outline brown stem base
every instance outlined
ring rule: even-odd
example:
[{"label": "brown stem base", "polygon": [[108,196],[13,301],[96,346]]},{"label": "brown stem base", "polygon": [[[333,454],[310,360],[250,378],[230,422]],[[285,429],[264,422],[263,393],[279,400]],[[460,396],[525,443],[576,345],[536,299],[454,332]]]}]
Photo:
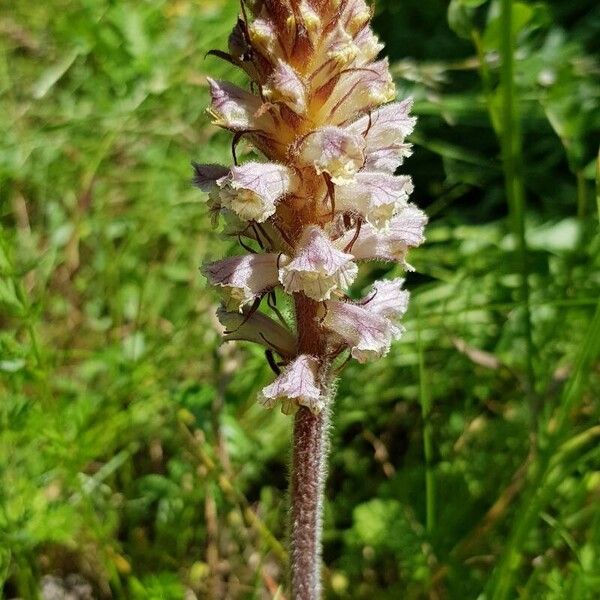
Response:
[{"label": "brown stem base", "polygon": [[323,487],[326,469],[328,416],[325,411],[317,416],[306,408],[301,407],[296,414],[293,435],[293,451],[291,481],[291,570],[292,596],[293,600],[319,600],[321,587],[321,522]]}]

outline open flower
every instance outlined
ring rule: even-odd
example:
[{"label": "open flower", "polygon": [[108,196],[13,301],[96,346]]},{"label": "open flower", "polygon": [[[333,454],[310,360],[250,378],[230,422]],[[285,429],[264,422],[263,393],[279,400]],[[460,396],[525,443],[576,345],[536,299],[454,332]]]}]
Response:
[{"label": "open flower", "polygon": [[271,253],[269,254],[253,254],[228,258],[208,264],[204,267],[203,272],[212,285],[218,286],[224,299],[226,310],[242,312],[243,307],[265,292],[271,290],[278,282],[278,254]]},{"label": "open flower", "polygon": [[342,290],[348,288],[353,282],[358,272],[358,268],[353,261],[353,256],[337,249],[323,230],[317,226],[312,226],[305,229],[296,249],[295,257],[280,268],[279,277],[281,282],[288,293],[302,292],[308,297],[318,301],[329,299],[333,291],[337,289]]},{"label": "open flower", "polygon": [[304,113],[307,107],[307,95],[305,85],[296,72],[289,64],[279,59],[276,66],[263,90],[265,97],[272,102],[281,102],[296,113],[300,114]]},{"label": "open flower", "polygon": [[352,302],[329,301],[325,302],[325,313],[320,324],[332,332],[350,348],[352,357],[362,363],[383,357],[389,352],[392,341],[399,338],[405,330],[396,322],[405,314],[408,303],[408,292],[401,289],[403,282],[402,278],[393,280],[376,282],[370,295],[362,301],[356,303]]},{"label": "open flower", "polygon": [[419,246],[424,240],[424,229],[427,219],[426,214],[412,204],[408,204],[405,208],[401,209],[399,213],[390,219],[388,227],[384,230],[380,230],[368,223],[362,225],[356,238],[356,227],[348,231],[336,241],[336,246],[343,248],[352,243],[352,253],[356,260],[369,260],[373,259],[398,262],[408,269],[413,269],[405,261],[409,248]]},{"label": "open flower", "polygon": [[258,125],[256,116],[261,108],[262,102],[260,98],[228,82],[214,80],[208,78],[212,100],[210,112],[215,119],[214,124],[235,131],[247,131],[255,129]]},{"label": "open flower", "polygon": [[240,166],[234,166],[226,176],[219,179],[216,183],[221,190],[220,195],[223,206],[233,211],[242,219],[263,222],[275,213],[277,201],[291,190],[293,186],[293,175],[289,168],[279,164],[251,162]]},{"label": "open flower", "polygon": [[365,169],[388,172],[393,174],[402,163],[404,158],[411,155],[411,145],[405,142],[405,139],[412,131],[417,120],[409,115],[413,100],[409,99],[399,103],[392,103],[378,109],[367,115],[362,117],[347,127],[348,131],[365,136]]},{"label": "open flower", "polygon": [[325,306],[325,314],[321,322],[322,326],[331,332],[350,348],[352,357],[362,363],[384,356],[388,353],[391,345],[393,332],[388,319],[376,314],[366,306],[342,301],[326,301]]},{"label": "open flower", "polygon": [[335,184],[342,185],[352,182],[356,173],[362,168],[365,160],[363,151],[365,144],[363,137],[346,131],[338,127],[324,127],[313,132],[304,139],[300,149],[300,159],[302,163],[313,166],[318,174],[327,173]]},{"label": "open flower", "polygon": [[318,413],[323,409],[325,402],[318,380],[319,361],[314,357],[302,354],[295,358],[272,383],[264,388],[259,395],[259,402],[268,408],[273,408],[277,402],[282,402],[283,412],[290,412],[294,405],[307,406],[313,413]]},{"label": "open flower", "polygon": [[376,281],[373,285],[371,293],[367,299],[363,300],[362,306],[368,306],[369,310],[390,320],[394,326],[404,315],[408,307],[409,296],[409,292],[402,289],[404,283],[404,279],[400,278],[389,280],[382,280]]},{"label": "open flower", "polygon": [[380,229],[386,227],[397,213],[406,206],[408,197],[413,190],[412,180],[407,176],[395,176],[384,173],[362,171],[356,175],[355,183],[339,187],[336,191],[336,202],[339,208],[359,215],[376,228]]}]

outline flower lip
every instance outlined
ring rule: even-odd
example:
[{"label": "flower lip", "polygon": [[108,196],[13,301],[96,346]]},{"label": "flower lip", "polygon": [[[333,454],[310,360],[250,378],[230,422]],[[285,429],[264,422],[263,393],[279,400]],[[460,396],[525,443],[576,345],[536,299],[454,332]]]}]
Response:
[{"label": "flower lip", "polygon": [[352,253],[357,260],[372,260],[395,261],[401,263],[406,268],[412,268],[404,261],[409,248],[418,246],[424,242],[424,229],[427,219],[425,213],[412,204],[408,204],[405,208],[401,209],[399,213],[390,219],[388,227],[382,231],[368,223],[362,224],[359,231],[355,228],[351,229],[335,241],[338,248],[345,248],[348,244],[352,244]]},{"label": "flower lip", "polygon": [[217,181],[217,185],[221,189],[220,196],[223,206],[230,209],[243,219],[248,220],[253,220],[260,223],[265,221],[276,212],[276,204],[280,198],[288,193],[293,189],[295,182],[295,177],[293,173],[288,167],[274,163],[265,163],[251,162],[240,166],[234,166],[227,175]]},{"label": "flower lip", "polygon": [[248,131],[257,129],[257,116],[262,104],[260,98],[231,83],[224,81],[218,81],[208,77],[212,101],[209,112],[215,119],[214,124],[234,131]]},{"label": "flower lip", "polygon": [[356,173],[361,169],[365,161],[364,149],[365,143],[363,137],[334,126],[327,126],[309,133],[302,141],[299,151],[299,158],[305,164],[313,166],[318,174],[327,173],[331,178],[332,182],[338,185],[344,185],[352,182]]},{"label": "flower lip", "polygon": [[235,311],[242,312],[243,307],[265,292],[275,287],[278,283],[277,267],[279,255],[274,253],[253,254],[226,258],[203,266],[203,273],[211,283],[219,288],[224,298],[225,306],[228,311]]},{"label": "flower lip", "polygon": [[286,366],[281,374],[277,377],[273,383],[265,387],[259,394],[259,402],[268,408],[272,408],[281,400],[284,412],[290,412],[294,405],[306,406],[314,413],[319,414],[325,406],[325,400],[318,382],[319,360],[313,356],[301,354]]},{"label": "flower lip", "polygon": [[385,356],[389,351],[393,340],[400,338],[405,329],[396,323],[406,312],[409,294],[402,289],[403,279],[377,281],[374,285],[371,293],[360,302],[327,301],[324,308],[325,313],[321,321],[322,326],[348,345],[354,358],[362,363]]},{"label": "flower lip", "polygon": [[279,270],[279,279],[288,293],[302,292],[311,299],[321,301],[329,299],[334,291],[348,288],[354,282],[359,269],[353,261],[353,256],[339,250],[319,226],[310,226],[305,229],[296,249],[296,253],[293,259],[285,261]]},{"label": "flower lip", "polygon": [[336,191],[336,203],[340,209],[359,214],[365,218],[367,222],[379,229],[387,227],[391,220],[400,210],[406,206],[408,197],[413,190],[412,180],[407,176],[394,176],[387,173],[368,171],[362,171],[356,175],[355,182],[349,185],[339,187]]}]

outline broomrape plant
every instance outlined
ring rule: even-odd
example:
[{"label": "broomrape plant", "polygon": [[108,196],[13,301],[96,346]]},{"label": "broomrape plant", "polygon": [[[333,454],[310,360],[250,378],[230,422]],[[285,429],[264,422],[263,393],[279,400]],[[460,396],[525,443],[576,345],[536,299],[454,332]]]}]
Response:
[{"label": "broomrape plant", "polygon": [[[264,345],[277,378],[260,393],[259,400],[267,409],[280,405],[285,413],[295,413],[291,478],[291,584],[295,600],[316,600],[320,594],[320,514],[326,455],[326,435],[334,380],[345,353],[362,363],[384,357],[404,331],[399,321],[406,311],[409,298],[401,279],[376,281],[363,299],[351,300],[346,293],[357,277],[360,262],[372,260],[393,261],[410,270],[405,258],[409,248],[422,244],[426,215],[407,200],[413,189],[410,176],[394,174],[412,148],[404,141],[416,123],[410,115],[411,101],[395,102],[395,88],[386,59],[377,59],[383,47],[370,29],[371,10],[363,0],[245,0],[229,41],[229,52],[211,52],[242,68],[251,80],[249,92],[225,81],[209,80],[212,102],[209,110],[216,125],[233,132],[234,166],[195,164],[195,184],[209,195],[209,205],[215,215],[223,214],[227,222],[226,233],[237,237],[246,253],[206,265],[204,275],[222,293],[223,305],[219,312],[227,340],[247,340]],[[265,162],[238,163],[235,148],[242,137],[267,158]],[[276,288],[289,295],[295,315],[295,331],[291,331],[276,306]],[[280,322],[258,311],[264,298]]]}]

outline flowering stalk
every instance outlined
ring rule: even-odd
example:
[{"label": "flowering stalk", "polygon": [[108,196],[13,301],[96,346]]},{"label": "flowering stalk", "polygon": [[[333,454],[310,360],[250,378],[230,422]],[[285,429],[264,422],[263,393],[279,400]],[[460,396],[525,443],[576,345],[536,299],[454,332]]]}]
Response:
[{"label": "flowering stalk", "polygon": [[[246,340],[265,345],[268,359],[278,377],[259,394],[259,400],[267,409],[280,405],[285,413],[295,413],[291,486],[292,512],[292,592],[295,600],[317,600],[320,593],[320,510],[326,459],[327,416],[332,402],[333,373],[346,354],[362,363],[382,357],[404,330],[398,322],[407,309],[408,297],[401,279],[377,281],[362,300],[351,300],[346,293],[356,279],[360,262],[372,260],[391,261],[410,269],[405,260],[408,249],[422,243],[426,216],[407,200],[413,188],[409,177],[394,174],[412,148],[404,140],[414,127],[410,100],[395,103],[395,89],[386,60],[377,58],[383,47],[370,28],[371,11],[364,0],[242,0],[241,14],[229,40],[229,52],[212,52],[243,69],[251,81],[248,91],[227,82],[209,79],[212,100],[210,111],[216,125],[233,132],[234,167],[195,164],[195,184],[209,195],[210,209],[227,220],[226,234],[236,236],[246,253],[205,265],[204,274],[224,297],[219,314],[227,340]],[[236,146],[242,138],[267,159],[237,163]],[[290,329],[275,302],[286,300],[295,317],[295,327]],[[277,320],[258,310],[266,303]]]}]

